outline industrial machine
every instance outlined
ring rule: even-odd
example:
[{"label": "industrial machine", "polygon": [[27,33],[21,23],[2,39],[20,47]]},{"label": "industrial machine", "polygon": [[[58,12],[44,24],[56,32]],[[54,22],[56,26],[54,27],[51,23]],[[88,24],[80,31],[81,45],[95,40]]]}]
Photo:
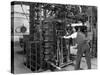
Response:
[{"label": "industrial machine", "polygon": [[[23,4],[31,6],[30,7],[29,13],[30,11],[29,17],[30,15],[29,19],[30,29],[29,27],[30,33],[29,35],[23,35],[24,51],[24,58],[25,66],[26,66],[34,72],[39,72],[44,71],[49,69],[50,70],[56,70],[54,69],[61,70],[65,66],[73,63],[70,58],[70,51],[71,39],[64,39],[60,37],[65,36],[67,31],[69,35],[72,33],[73,33],[71,26],[72,23],[78,23],[78,21],[85,22],[88,20],[86,14],[80,10],[80,6],[71,6],[70,8],[70,5],[51,4],[43,3],[24,3],[23,1]],[[23,32],[25,32],[26,29],[23,26],[22,31]],[[20,4],[20,2],[15,2],[15,4]],[[75,12],[74,10],[75,8]],[[22,5],[22,2],[21,3]]]}]

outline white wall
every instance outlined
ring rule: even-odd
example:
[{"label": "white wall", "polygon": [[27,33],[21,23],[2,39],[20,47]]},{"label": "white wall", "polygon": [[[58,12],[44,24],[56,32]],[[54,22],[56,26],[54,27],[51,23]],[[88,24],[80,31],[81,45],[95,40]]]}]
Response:
[{"label": "white wall", "polygon": [[[20,40],[18,39],[23,37],[23,34],[26,35],[30,34],[29,33],[29,6],[24,5],[23,4],[21,8],[21,5],[14,5],[14,10],[11,11],[15,13],[11,15],[13,16],[12,17],[14,18],[14,41],[18,41]],[[23,26],[24,25],[27,29],[27,31],[25,33],[17,33],[15,32],[16,28],[21,27],[19,26]]]}]

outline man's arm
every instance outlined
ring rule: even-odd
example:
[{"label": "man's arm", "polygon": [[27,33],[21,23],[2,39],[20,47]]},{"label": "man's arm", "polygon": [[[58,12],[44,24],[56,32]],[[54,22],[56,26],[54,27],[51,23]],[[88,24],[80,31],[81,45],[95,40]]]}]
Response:
[{"label": "man's arm", "polygon": [[68,39],[66,38],[71,38],[70,34],[69,36],[63,36],[63,38]]},{"label": "man's arm", "polygon": [[71,38],[76,38],[77,36],[77,32],[74,33],[68,36],[67,36],[62,37],[66,39]]}]

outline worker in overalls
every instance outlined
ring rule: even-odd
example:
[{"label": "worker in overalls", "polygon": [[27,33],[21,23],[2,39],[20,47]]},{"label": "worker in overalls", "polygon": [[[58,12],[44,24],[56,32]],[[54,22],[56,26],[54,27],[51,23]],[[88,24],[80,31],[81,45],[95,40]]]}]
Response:
[{"label": "worker in overalls", "polygon": [[75,32],[69,36],[65,36],[62,38],[68,39],[69,38],[73,38],[74,39],[75,38],[77,45],[77,49],[78,49],[77,53],[76,60],[75,70],[79,70],[80,69],[80,65],[81,59],[83,55],[84,54],[85,54],[85,58],[87,63],[88,69],[91,69],[91,63],[90,54],[90,50],[88,42],[86,37],[84,33],[80,31],[80,30],[79,28],[77,32]]}]

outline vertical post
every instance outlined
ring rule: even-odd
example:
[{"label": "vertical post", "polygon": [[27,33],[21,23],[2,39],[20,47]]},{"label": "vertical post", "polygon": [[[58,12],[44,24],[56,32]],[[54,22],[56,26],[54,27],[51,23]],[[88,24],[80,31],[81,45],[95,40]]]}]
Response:
[{"label": "vertical post", "polygon": [[31,53],[32,47],[30,42],[30,46],[29,57],[29,67],[31,70]]},{"label": "vertical post", "polygon": [[33,35],[34,31],[34,27],[35,21],[34,16],[35,18],[35,4],[30,4],[30,35]]},{"label": "vertical post", "polygon": [[91,6],[91,26],[92,38],[91,46],[92,52],[92,56],[93,54],[93,21],[92,23],[93,18],[92,20],[93,16],[92,11],[93,11]]},{"label": "vertical post", "polygon": [[[14,18],[11,18],[11,73],[14,73]],[[14,11],[14,4],[15,3],[11,2],[11,9],[13,13]],[[14,14],[11,14],[11,16],[14,16]]]},{"label": "vertical post", "polygon": [[[30,35],[33,37],[34,35],[34,30],[35,18],[34,20],[35,14],[35,4],[33,3],[31,4],[30,5],[30,11],[29,9],[30,13],[30,18],[29,16],[30,22]],[[30,63],[29,62],[30,65],[30,70],[31,68],[31,64],[32,66],[31,62],[32,61],[31,58],[32,60],[31,55],[32,50],[31,52],[32,48],[32,45],[31,47],[32,43],[30,43],[30,48],[31,46],[30,50],[29,54],[30,53],[29,57],[30,61],[29,59]],[[31,39],[33,40],[35,38]]]},{"label": "vertical post", "polygon": [[38,44],[36,41],[35,45],[35,49],[36,53],[35,57],[36,55],[36,59],[35,66],[36,64],[35,68],[36,67],[35,69],[37,73],[37,46],[38,48],[37,44]]},{"label": "vertical post", "polygon": [[67,49],[67,60],[68,64],[70,61],[69,57],[70,59],[70,48],[69,39],[66,39],[67,43],[66,47]]},{"label": "vertical post", "polygon": [[63,64],[63,42],[62,44],[63,40],[61,37],[61,64]]}]

